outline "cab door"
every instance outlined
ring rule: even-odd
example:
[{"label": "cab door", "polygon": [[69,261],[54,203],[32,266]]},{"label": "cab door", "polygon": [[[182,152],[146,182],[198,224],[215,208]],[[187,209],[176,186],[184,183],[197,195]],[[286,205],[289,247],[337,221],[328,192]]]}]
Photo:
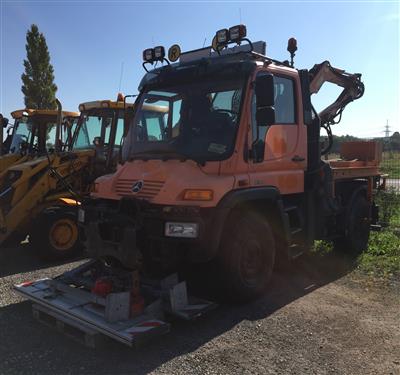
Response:
[{"label": "cab door", "polygon": [[249,138],[252,140],[252,158],[249,162],[250,186],[276,186],[282,194],[290,194],[304,192],[304,173],[307,164],[306,129],[303,122],[300,84],[298,79],[297,72],[286,68],[275,71],[273,66],[270,71],[263,70],[256,72],[255,78],[261,74],[273,74],[275,105],[275,123],[268,126],[256,126],[256,100],[254,92],[251,105],[251,134]]}]

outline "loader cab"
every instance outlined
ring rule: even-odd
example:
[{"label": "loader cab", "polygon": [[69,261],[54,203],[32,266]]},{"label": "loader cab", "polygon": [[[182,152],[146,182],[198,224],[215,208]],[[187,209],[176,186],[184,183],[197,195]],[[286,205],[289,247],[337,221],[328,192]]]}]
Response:
[{"label": "loader cab", "polygon": [[[72,141],[72,150],[76,152],[87,150],[92,150],[94,153],[94,160],[96,164],[102,165],[107,169],[114,168],[117,164],[119,152],[123,139],[125,106],[123,101],[102,100],[100,101],[82,103],[79,107],[81,114],[77,122]],[[127,108],[132,107],[130,103]]]},{"label": "loader cab", "polygon": [[57,142],[61,149],[65,148],[71,140],[71,132],[69,128],[66,124],[68,124],[72,127],[77,118],[78,113],[63,111],[63,124],[58,140],[56,139],[57,129],[57,118],[58,112],[55,110],[36,110],[26,109],[26,110],[13,111],[12,115],[15,121],[12,134],[9,152],[13,154],[32,155],[43,155],[47,153],[52,153],[55,151]]}]

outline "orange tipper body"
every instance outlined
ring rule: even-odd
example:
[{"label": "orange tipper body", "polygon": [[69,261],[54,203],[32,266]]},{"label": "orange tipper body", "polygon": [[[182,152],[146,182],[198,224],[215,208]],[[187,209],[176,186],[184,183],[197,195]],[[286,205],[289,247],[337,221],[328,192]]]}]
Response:
[{"label": "orange tipper body", "polygon": [[[377,226],[378,212],[373,195],[382,186],[379,165],[381,149],[376,142],[356,143],[343,148],[340,159],[328,162],[321,157],[328,149],[323,149],[320,141],[321,127],[328,130],[348,103],[361,97],[364,91],[360,73],[351,74],[333,67],[326,61],[309,69],[295,69],[290,63],[273,60],[248,45],[228,51],[222,43],[222,52],[213,54],[208,48],[183,54],[179,63],[152,70],[145,75],[139,87],[140,93],[131,116],[126,118],[121,162],[115,173],[98,178],[90,199],[82,205],[79,218],[86,234],[89,255],[95,258],[116,258],[128,268],[144,267],[149,270],[175,270],[187,263],[216,260],[224,283],[243,300],[259,294],[264,290],[275,263],[288,261],[310,249],[315,239],[331,240],[357,252],[365,248],[371,227]],[[314,109],[310,99],[326,81],[339,85],[344,90],[333,103],[318,114]],[[236,30],[220,30],[215,38],[226,41],[230,34],[242,37],[247,32],[242,26]],[[145,64],[155,57],[151,49],[144,52]],[[296,47],[294,38],[289,45],[293,58]],[[175,47],[173,57],[180,51]],[[253,46],[264,46],[261,41]]]}]

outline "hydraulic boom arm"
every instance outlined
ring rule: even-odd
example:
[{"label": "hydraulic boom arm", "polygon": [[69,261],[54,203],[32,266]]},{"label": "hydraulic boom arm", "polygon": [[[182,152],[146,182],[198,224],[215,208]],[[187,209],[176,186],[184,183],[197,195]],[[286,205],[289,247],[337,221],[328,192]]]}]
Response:
[{"label": "hydraulic boom arm", "polygon": [[[317,93],[325,82],[329,82],[337,85],[343,87],[343,90],[336,100],[336,101],[321,111],[319,114],[321,126],[325,128],[330,125],[340,122],[342,112],[348,103],[354,100],[361,98],[364,92],[364,85],[361,81],[361,74],[357,73],[353,74],[348,73],[340,69],[332,67],[328,60],[323,62],[323,63],[314,65],[314,67],[309,71],[310,77],[310,93],[313,94]],[[339,116],[338,120],[335,119]]]}]

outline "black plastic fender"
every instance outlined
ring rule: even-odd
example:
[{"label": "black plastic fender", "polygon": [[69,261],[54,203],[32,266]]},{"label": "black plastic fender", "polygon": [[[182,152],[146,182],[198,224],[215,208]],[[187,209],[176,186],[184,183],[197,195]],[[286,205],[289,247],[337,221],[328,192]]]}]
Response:
[{"label": "black plastic fender", "polygon": [[224,226],[232,210],[240,206],[247,205],[255,205],[259,211],[262,209],[262,205],[266,204],[274,207],[279,219],[283,226],[283,231],[288,240],[290,237],[290,230],[287,215],[284,210],[279,190],[275,187],[271,186],[259,187],[236,190],[227,193],[220,201],[217,206],[215,217],[213,223],[213,227],[210,239],[209,249],[210,255],[215,256],[219,248]]}]

